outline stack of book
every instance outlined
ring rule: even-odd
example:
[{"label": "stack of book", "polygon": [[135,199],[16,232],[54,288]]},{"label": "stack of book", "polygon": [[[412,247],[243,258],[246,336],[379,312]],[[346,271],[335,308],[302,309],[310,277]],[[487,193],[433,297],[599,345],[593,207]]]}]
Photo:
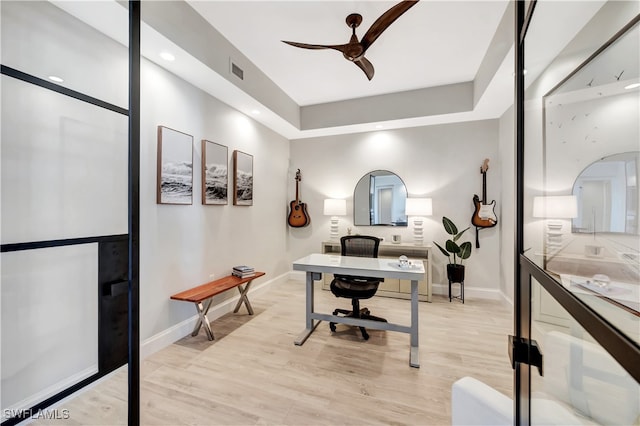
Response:
[{"label": "stack of book", "polygon": [[251,267],[243,265],[239,266],[237,266],[233,267],[232,274],[233,275],[241,278],[250,277],[255,275],[255,269]]}]

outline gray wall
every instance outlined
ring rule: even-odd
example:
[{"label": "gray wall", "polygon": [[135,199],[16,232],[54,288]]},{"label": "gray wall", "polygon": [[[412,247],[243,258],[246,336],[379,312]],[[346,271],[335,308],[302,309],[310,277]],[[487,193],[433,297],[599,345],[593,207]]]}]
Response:
[{"label": "gray wall", "polygon": [[[261,282],[274,279],[290,270],[290,265],[286,260],[286,223],[288,199],[287,185],[289,158],[289,141],[158,66],[145,60],[142,64],[141,116],[141,183],[140,194],[141,216],[140,278],[141,294],[141,337],[143,344],[162,345],[157,339],[167,332],[176,338],[184,336],[192,325],[190,321],[196,312],[191,304],[169,300],[169,295],[208,281],[213,274],[216,278],[230,274],[233,265],[248,264],[267,273]],[[232,206],[232,179],[229,180],[229,204],[223,206],[201,205],[201,142],[203,138],[229,147],[229,171],[232,171],[232,150],[240,150],[253,156],[254,168],[254,195],[253,206]],[[193,205],[156,205],[156,156],[157,144],[156,131],[158,124],[192,135],[194,139],[194,189]],[[216,303],[235,294],[229,292],[216,299]],[[169,337],[162,342],[172,342]]]},{"label": "gray wall", "polygon": [[515,171],[515,142],[514,109],[512,105],[502,116],[499,121],[499,159],[502,172],[499,184],[500,188],[500,215],[501,219],[500,228],[500,289],[506,298],[513,303],[514,292],[515,240],[515,227],[516,223],[515,212],[516,192]]},{"label": "gray wall", "polygon": [[[500,196],[501,168],[498,152],[499,142],[499,124],[498,119],[472,122],[430,126],[398,130],[296,140],[291,141],[291,170],[300,168],[303,176],[301,194],[302,201],[306,202],[312,221],[308,228],[289,228],[291,254],[299,257],[319,250],[321,242],[329,238],[329,217],[323,215],[323,199],[328,198],[347,198],[348,215],[339,219],[340,234],[345,235],[347,226],[353,228],[353,232],[370,234],[390,239],[392,234],[400,234],[404,242],[413,242],[413,225],[411,221],[408,227],[353,227],[353,191],[360,178],[371,170],[384,169],[396,173],[406,184],[409,196],[418,197],[431,197],[433,201],[433,215],[424,221],[424,242],[429,245],[434,240],[444,243],[446,235],[441,224],[442,215],[449,217],[462,229],[470,225],[470,220],[474,211],[472,199],[474,194],[482,195],[482,177],[480,167],[485,158],[491,159],[487,176],[487,198],[497,200],[498,210],[502,203]],[[480,249],[475,249],[475,230],[468,230],[465,238],[474,244],[472,255],[466,262],[468,267],[465,288],[469,296],[500,298],[500,227],[480,230]],[[446,258],[434,250],[433,276],[434,292],[442,293],[446,290],[438,285],[446,282],[445,268]]]}]

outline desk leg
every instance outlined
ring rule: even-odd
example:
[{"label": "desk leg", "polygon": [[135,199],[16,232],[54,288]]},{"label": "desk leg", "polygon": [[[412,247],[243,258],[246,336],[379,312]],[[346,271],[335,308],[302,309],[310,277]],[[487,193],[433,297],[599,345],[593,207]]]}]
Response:
[{"label": "desk leg", "polygon": [[410,366],[413,367],[419,368],[419,327],[418,284],[418,280],[411,280],[411,322],[410,345],[411,345],[410,352]]},{"label": "desk leg", "polygon": [[314,330],[320,322],[319,321],[314,325],[311,315],[314,309],[314,272],[307,272],[306,275],[306,325],[305,329],[298,337],[294,342],[297,345],[302,345]]}]

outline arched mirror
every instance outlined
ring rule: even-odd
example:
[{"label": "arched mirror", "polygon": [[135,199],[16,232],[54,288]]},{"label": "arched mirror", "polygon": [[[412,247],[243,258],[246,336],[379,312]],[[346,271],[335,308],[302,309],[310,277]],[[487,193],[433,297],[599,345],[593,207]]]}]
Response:
[{"label": "arched mirror", "polygon": [[407,196],[407,190],[403,181],[394,173],[384,170],[377,170],[365,174],[356,185],[354,192],[354,226],[407,226],[407,217],[405,213],[405,204]]},{"label": "arched mirror", "polygon": [[572,193],[576,196],[578,205],[578,216],[573,221],[573,232],[580,233],[606,232],[611,233],[639,234],[639,188],[637,183],[638,173],[639,151],[607,156],[593,163],[584,169],[577,178],[574,184]]}]

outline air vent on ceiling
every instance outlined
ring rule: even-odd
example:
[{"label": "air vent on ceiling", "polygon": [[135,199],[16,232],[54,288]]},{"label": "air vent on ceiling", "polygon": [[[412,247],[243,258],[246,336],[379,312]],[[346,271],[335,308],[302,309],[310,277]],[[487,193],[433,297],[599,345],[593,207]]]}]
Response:
[{"label": "air vent on ceiling", "polygon": [[242,69],[238,66],[235,63],[231,62],[231,72],[235,75],[242,80],[243,80],[243,75],[244,73]]}]

